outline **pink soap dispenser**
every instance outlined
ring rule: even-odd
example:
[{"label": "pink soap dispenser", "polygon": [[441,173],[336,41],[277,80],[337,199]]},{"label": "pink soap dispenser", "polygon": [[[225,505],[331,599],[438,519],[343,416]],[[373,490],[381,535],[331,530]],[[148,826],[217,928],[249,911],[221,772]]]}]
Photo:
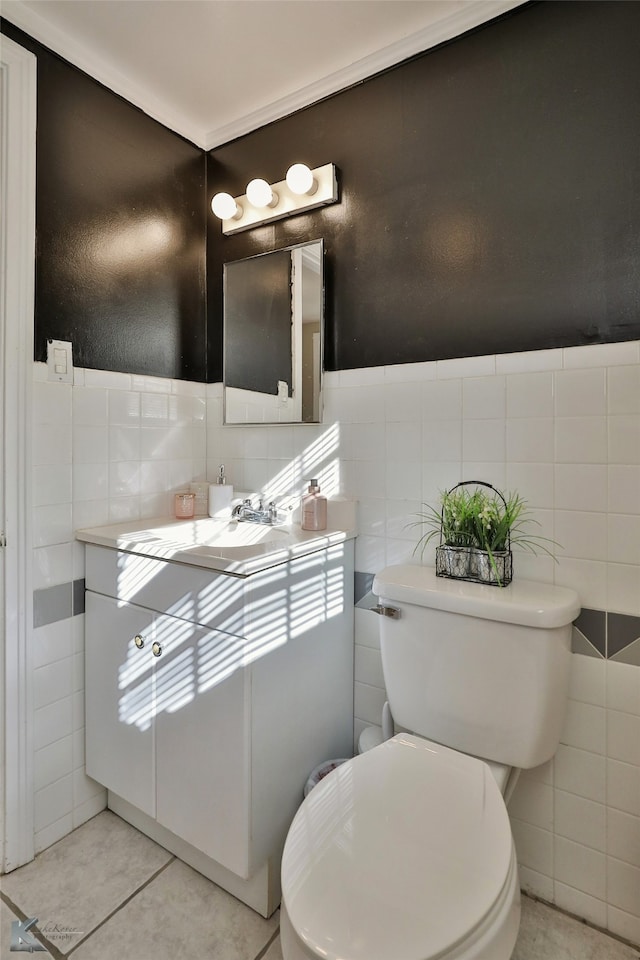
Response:
[{"label": "pink soap dispenser", "polygon": [[302,496],[301,512],[302,516],[301,525],[302,529],[308,531],[318,531],[325,530],[327,526],[327,501],[325,496],[320,493],[320,487],[316,479],[310,479],[308,492]]}]

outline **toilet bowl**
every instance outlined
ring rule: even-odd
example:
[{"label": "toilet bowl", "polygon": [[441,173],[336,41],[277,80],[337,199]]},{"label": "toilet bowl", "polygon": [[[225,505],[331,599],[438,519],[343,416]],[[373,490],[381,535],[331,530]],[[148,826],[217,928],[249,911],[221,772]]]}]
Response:
[{"label": "toilet bowl", "polygon": [[284,960],[506,960],[510,957],[517,937],[520,911],[518,875],[510,825],[502,794],[487,763],[416,736],[400,734],[337,768],[309,794],[295,816],[285,846],[282,864],[283,898],[281,912],[281,940]]}]

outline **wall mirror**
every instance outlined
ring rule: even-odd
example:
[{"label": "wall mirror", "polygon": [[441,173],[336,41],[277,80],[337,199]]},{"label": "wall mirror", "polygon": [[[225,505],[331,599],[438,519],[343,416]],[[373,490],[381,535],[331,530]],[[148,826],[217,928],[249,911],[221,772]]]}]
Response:
[{"label": "wall mirror", "polygon": [[224,424],[320,422],[324,315],[324,267],[323,240],[318,240],[224,264]]}]

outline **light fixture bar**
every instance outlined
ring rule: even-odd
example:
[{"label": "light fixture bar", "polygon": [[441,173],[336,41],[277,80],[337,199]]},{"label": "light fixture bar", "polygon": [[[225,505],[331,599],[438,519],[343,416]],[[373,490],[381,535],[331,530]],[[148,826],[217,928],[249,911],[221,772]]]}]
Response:
[{"label": "light fixture bar", "polygon": [[317,184],[317,189],[311,194],[297,195],[290,190],[285,180],[271,185],[274,194],[278,197],[276,207],[254,208],[245,195],[234,198],[237,204],[242,210],[242,215],[236,219],[222,219],[222,233],[228,235],[264,224],[270,223],[297,213],[305,212],[323,206],[338,202],[338,189],[335,165],[330,163],[311,170],[314,180]]}]

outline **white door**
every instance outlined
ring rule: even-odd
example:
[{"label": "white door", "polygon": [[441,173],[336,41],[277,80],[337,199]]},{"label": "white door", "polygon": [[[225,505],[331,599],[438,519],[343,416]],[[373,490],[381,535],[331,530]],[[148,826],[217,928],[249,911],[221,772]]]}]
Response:
[{"label": "white door", "polygon": [[[0,652],[4,654],[5,644],[5,544],[6,540],[5,527],[6,508],[4,490],[4,482],[6,459],[6,451],[4,433],[4,398],[6,359],[5,348],[5,312],[4,305],[0,315],[0,456],[2,464],[0,471],[0,634]],[[0,782],[0,849],[4,850],[5,798],[4,782]],[[3,68],[0,72],[0,104],[4,104],[5,77]],[[0,262],[4,263],[5,231],[3,226],[0,238]],[[4,159],[5,123],[0,124],[1,154]],[[3,174],[0,201],[0,209],[3,209],[6,190]],[[4,762],[0,766],[0,778],[4,773]],[[2,664],[0,666],[0,677],[4,681]],[[0,732],[3,732],[3,717],[0,721]],[[2,286],[4,290],[4,269],[3,267]],[[0,663],[4,662],[4,655]]]},{"label": "white door", "polygon": [[7,37],[0,37],[1,110],[0,135],[0,273],[0,339],[3,345],[0,368],[2,402],[0,448],[2,458],[0,500],[2,511],[0,526],[7,543],[0,551],[0,682],[4,695],[0,718],[0,746],[4,754],[4,780],[0,782],[0,869],[7,872],[33,859],[33,799],[32,672],[31,641],[32,624],[31,555],[31,387],[33,358],[35,209],[36,58]]}]

